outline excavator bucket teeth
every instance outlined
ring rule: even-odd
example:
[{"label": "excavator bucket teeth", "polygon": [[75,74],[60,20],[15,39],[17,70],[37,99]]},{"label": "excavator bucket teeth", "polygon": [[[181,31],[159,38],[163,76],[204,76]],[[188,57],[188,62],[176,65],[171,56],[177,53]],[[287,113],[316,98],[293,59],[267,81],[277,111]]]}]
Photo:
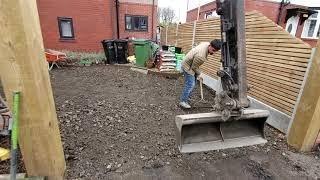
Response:
[{"label": "excavator bucket teeth", "polygon": [[269,112],[264,110],[246,109],[240,117],[232,117],[227,121],[222,121],[222,115],[216,112],[195,114],[182,115],[176,116],[176,121],[175,119],[177,129],[176,131],[177,141],[180,152],[185,153],[206,151],[213,150],[232,148],[262,144],[267,142],[264,135],[264,129],[265,123],[269,115]]}]

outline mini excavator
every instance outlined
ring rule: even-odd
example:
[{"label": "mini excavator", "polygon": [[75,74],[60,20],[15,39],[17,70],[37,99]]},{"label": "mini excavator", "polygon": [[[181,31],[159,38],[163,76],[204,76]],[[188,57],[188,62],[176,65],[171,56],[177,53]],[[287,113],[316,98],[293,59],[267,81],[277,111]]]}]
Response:
[{"label": "mini excavator", "polygon": [[217,73],[221,87],[221,92],[216,92],[215,102],[214,107],[212,112],[195,114],[181,115],[176,116],[175,122],[176,126],[177,141],[180,152],[185,153],[197,152],[247,146],[267,143],[264,133],[264,129],[265,123],[269,115],[269,111],[258,109],[253,109],[250,104],[247,94],[248,90],[247,78],[245,30],[244,0],[216,0],[217,10],[217,14],[220,15],[221,25],[221,38],[222,42],[221,55],[221,68]]}]

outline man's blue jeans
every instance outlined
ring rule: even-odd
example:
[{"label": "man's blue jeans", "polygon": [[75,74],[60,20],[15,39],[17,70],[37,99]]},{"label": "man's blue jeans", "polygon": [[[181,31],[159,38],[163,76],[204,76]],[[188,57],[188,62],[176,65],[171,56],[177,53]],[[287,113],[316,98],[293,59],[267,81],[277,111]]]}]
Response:
[{"label": "man's blue jeans", "polygon": [[186,72],[183,70],[184,77],[185,79],[184,84],[184,88],[182,94],[180,98],[180,102],[188,102],[190,96],[195,86],[195,80],[196,80],[194,75],[191,75]]}]

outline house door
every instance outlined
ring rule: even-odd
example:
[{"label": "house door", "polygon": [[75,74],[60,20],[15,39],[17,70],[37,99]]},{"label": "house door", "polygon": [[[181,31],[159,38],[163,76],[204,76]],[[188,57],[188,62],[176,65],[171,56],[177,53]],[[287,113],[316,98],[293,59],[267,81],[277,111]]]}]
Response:
[{"label": "house door", "polygon": [[296,34],[297,28],[299,21],[299,16],[294,16],[290,17],[287,21],[286,27],[286,31],[288,31],[291,35],[295,36]]}]

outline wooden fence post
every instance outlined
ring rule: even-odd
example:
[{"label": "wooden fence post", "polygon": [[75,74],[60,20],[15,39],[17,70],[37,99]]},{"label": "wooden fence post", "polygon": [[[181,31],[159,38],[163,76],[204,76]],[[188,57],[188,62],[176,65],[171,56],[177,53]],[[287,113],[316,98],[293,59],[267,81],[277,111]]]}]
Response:
[{"label": "wooden fence post", "polygon": [[179,23],[177,23],[176,28],[176,39],[175,46],[177,46],[178,42],[178,33]]},{"label": "wooden fence post", "polygon": [[193,30],[192,44],[192,49],[194,47],[195,41],[196,29],[197,21],[194,21]]},{"label": "wooden fence post", "polygon": [[166,44],[164,45],[168,45],[168,24],[166,27]]},{"label": "wooden fence post", "polygon": [[287,138],[288,144],[301,151],[311,151],[314,145],[320,130],[320,40],[318,40],[317,48],[316,49],[311,60],[310,65],[309,72],[306,76],[304,83],[304,87],[301,94],[300,99],[296,108],[292,122],[289,128],[288,136]]},{"label": "wooden fence post", "polygon": [[53,96],[46,62],[44,54],[44,49],[36,2],[35,0],[2,0],[0,7],[0,38],[0,76],[9,105],[12,107],[12,91],[21,91],[21,100],[19,130],[19,143],[28,175],[33,176],[47,176],[51,179],[63,179],[65,168],[65,162]]}]

